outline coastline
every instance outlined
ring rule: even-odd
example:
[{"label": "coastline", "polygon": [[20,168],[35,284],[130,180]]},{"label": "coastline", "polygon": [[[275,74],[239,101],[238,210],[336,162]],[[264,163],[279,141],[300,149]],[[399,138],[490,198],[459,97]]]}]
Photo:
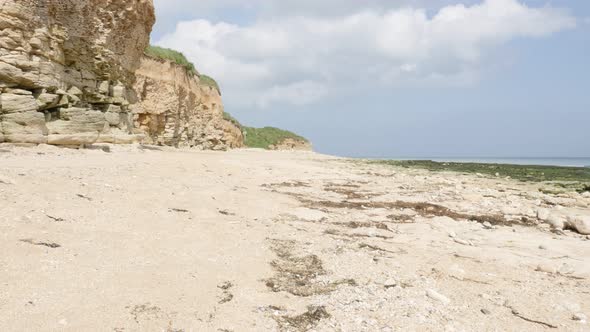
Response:
[{"label": "coastline", "polygon": [[569,167],[590,167],[590,157],[471,157],[402,157],[366,157],[360,158],[358,159],[381,160],[385,161],[389,160],[398,161],[425,161],[444,162],[465,163],[488,164],[519,165],[526,166],[546,166]]}]

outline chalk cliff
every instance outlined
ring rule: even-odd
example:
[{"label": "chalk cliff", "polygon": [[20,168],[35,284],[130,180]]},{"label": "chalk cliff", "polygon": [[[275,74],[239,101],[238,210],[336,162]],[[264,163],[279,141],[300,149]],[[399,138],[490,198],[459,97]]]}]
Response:
[{"label": "chalk cliff", "polygon": [[0,142],[41,143],[73,145],[97,142],[126,143],[140,140],[142,135],[133,129],[129,106],[137,101],[132,88],[142,54],[149,42],[149,37],[155,18],[152,0],[121,1],[117,0],[0,0]]},{"label": "chalk cliff", "polygon": [[133,106],[134,124],[137,129],[146,135],[144,142],[154,144],[169,145],[179,147],[193,147],[201,149],[222,150],[243,147],[243,136],[239,127],[224,119],[223,112],[223,105],[220,92],[217,88],[201,80],[198,73],[192,73],[183,66],[167,60],[144,56],[141,60],[140,67],[136,73],[137,79],[135,87],[139,101],[137,105]]}]

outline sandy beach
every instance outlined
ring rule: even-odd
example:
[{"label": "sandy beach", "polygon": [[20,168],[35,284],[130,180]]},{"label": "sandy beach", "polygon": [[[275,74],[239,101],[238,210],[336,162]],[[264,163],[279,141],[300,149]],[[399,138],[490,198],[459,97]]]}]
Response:
[{"label": "sandy beach", "polygon": [[0,148],[0,331],[480,331],[589,331],[590,299],[590,238],[569,230],[554,232],[538,216],[556,211],[573,215],[590,215],[590,196],[577,193],[553,195],[539,192],[539,185],[492,177],[443,173],[370,164],[307,152],[275,152],[252,150],[205,152],[134,146],[110,146],[109,150],[75,150],[46,146]]}]

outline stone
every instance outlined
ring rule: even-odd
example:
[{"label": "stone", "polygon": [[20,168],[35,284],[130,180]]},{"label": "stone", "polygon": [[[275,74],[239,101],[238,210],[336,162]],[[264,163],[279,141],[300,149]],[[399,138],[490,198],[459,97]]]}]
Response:
[{"label": "stone", "polygon": [[66,97],[55,94],[45,93],[41,93],[37,98],[38,110],[44,110],[48,109],[53,108],[63,107],[68,105],[68,101]]},{"label": "stone", "polygon": [[86,133],[90,132],[95,133],[103,132],[107,123],[103,112],[85,109],[86,108],[68,108],[60,110],[60,119],[55,121],[48,122],[47,127],[50,134],[71,134]]},{"label": "stone", "polygon": [[76,86],[72,86],[67,92],[68,94],[74,96],[79,97],[83,95],[83,91],[77,87]]},{"label": "stone", "polygon": [[118,84],[112,87],[112,97],[115,98],[119,98],[126,99],[126,90],[125,86],[121,85],[122,84]]},{"label": "stone", "polygon": [[584,323],[588,322],[587,321],[587,316],[585,314],[581,313],[576,313],[572,315],[572,320],[577,321]]},{"label": "stone", "polygon": [[547,220],[550,214],[550,211],[547,209],[539,208],[537,211],[537,217],[538,219],[543,221]]},{"label": "stone", "polygon": [[456,243],[468,246],[473,246],[473,245],[470,241],[462,239],[456,238],[454,238],[454,242],[456,242]]},{"label": "stone", "polygon": [[0,175],[0,184],[2,184],[11,185],[15,183],[15,182],[7,177]]},{"label": "stone", "polygon": [[98,89],[99,93],[103,94],[104,95],[109,95],[110,91],[110,82],[108,81],[103,81],[99,83]]},{"label": "stone", "polygon": [[47,143],[54,145],[70,145],[74,146],[81,145],[88,145],[96,143],[100,137],[100,133],[76,133],[72,134],[51,134],[47,136]]},{"label": "stone", "polygon": [[494,226],[489,222],[484,222],[483,225],[484,228],[487,229],[494,229]]},{"label": "stone", "polygon": [[542,250],[547,250],[547,247],[544,245],[540,245],[538,248]]},{"label": "stone", "polygon": [[565,219],[563,216],[554,214],[550,214],[545,221],[550,225],[552,229],[563,230],[565,226]]},{"label": "stone", "polygon": [[[47,135],[47,129],[45,125],[45,117],[42,113],[34,111],[27,111],[29,112],[24,112],[5,114],[2,117],[2,126],[6,141],[15,142],[15,135]],[[31,143],[28,139],[25,143]]]},{"label": "stone", "polygon": [[5,93],[20,95],[32,95],[34,94],[30,91],[21,89],[15,89],[9,88],[7,89],[6,89]]},{"label": "stone", "polygon": [[490,315],[491,313],[489,310],[484,308],[485,309],[481,309],[481,312],[486,315]]},{"label": "stone", "polygon": [[110,112],[106,112],[105,115],[105,120],[112,126],[118,126],[121,122],[121,118],[119,113]]},{"label": "stone", "polygon": [[397,281],[394,279],[389,279],[384,282],[384,287],[387,288],[393,288],[397,286]]},{"label": "stone", "polygon": [[38,111],[38,106],[36,101],[32,95],[28,95],[7,93],[0,94],[1,102],[1,112],[5,114],[10,113],[16,113],[34,111]]},{"label": "stone", "polygon": [[546,263],[542,263],[537,266],[536,271],[551,274],[556,274],[558,270],[556,267],[550,264]]},{"label": "stone", "polygon": [[590,216],[584,216],[578,215],[576,216],[568,216],[567,219],[567,227],[570,229],[574,230],[580,234],[585,235],[590,235]]},{"label": "stone", "polygon": [[448,234],[449,237],[452,238],[456,238],[457,236],[457,234],[453,231],[449,231]]},{"label": "stone", "polygon": [[446,305],[451,303],[450,299],[443,295],[439,293],[436,290],[430,289],[426,291],[426,295],[430,298],[437,301],[442,303]]}]

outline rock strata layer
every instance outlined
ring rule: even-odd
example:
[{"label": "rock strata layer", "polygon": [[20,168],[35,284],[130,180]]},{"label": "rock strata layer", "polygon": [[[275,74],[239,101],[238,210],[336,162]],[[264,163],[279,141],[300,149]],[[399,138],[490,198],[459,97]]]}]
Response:
[{"label": "rock strata layer", "polygon": [[118,143],[127,143],[140,140],[143,135],[133,129],[130,107],[137,99],[132,88],[140,58],[149,42],[149,37],[155,18],[152,0],[119,1],[115,0],[0,0],[0,142],[43,143],[62,145],[90,144],[95,142]]},{"label": "rock strata layer", "polygon": [[202,149],[224,150],[243,146],[243,136],[240,128],[223,118],[223,105],[220,93],[215,87],[202,83],[199,79],[199,75],[188,72],[186,68],[170,61],[144,56],[141,60],[141,66],[136,73],[137,77],[135,88],[140,102],[133,109],[135,127],[146,135],[144,142],[152,144],[167,145],[179,147],[194,147]]}]

